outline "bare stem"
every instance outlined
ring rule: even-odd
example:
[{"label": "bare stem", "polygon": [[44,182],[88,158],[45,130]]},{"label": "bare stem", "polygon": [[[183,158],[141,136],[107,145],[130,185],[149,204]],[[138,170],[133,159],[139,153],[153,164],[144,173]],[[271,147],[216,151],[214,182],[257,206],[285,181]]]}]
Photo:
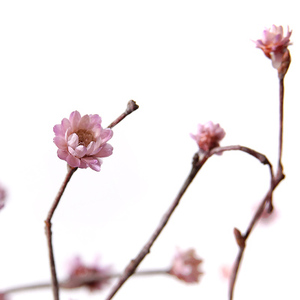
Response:
[{"label": "bare stem", "polygon": [[279,79],[279,99],[280,103],[279,114],[279,148],[278,167],[278,172],[282,173],[283,172],[282,157],[282,153],[283,135],[283,118],[284,112],[283,114],[284,104],[284,77],[280,78]]},{"label": "bare stem", "polygon": [[[77,278],[67,279],[63,281],[59,282],[59,287],[62,289],[70,289],[79,288],[84,286],[88,286],[88,285],[97,281],[99,282],[103,280],[106,281],[109,279],[120,277],[121,275],[120,273],[117,273],[104,276],[100,274],[96,274],[85,276],[78,276]],[[52,284],[48,282],[43,283],[31,284],[20,286],[9,288],[0,292],[0,294],[9,294],[26,291],[44,289],[52,287]],[[133,276],[148,276],[165,274],[169,274],[170,269],[160,270],[147,270],[136,272]]]},{"label": "bare stem", "polygon": [[272,195],[273,191],[278,184],[284,177],[282,173],[278,173],[274,179],[273,169],[272,165],[266,156],[252,149],[243,146],[235,145],[236,146],[218,147],[210,151],[211,156],[213,154],[221,153],[225,151],[237,150],[245,152],[251,155],[257,159],[263,164],[267,164],[269,166],[270,174],[270,187],[268,192],[257,209],[244,235],[241,235],[240,231],[237,229],[234,230],[236,239],[239,246],[239,252],[236,258],[230,280],[229,299],[232,300],[233,298],[233,294],[236,281],[241,262],[246,246],[246,242],[255,225],[260,218],[267,204],[269,205],[269,211],[271,212],[273,208],[272,199]]},{"label": "bare stem", "polygon": [[72,168],[68,166],[68,172],[62,185],[51,207],[47,216],[47,218],[45,221],[45,229],[47,240],[49,255],[50,265],[51,275],[52,289],[54,297],[54,300],[59,300],[59,286],[56,273],[54,254],[53,250],[52,239],[51,220],[56,209],[62,196],[69,181],[74,173],[77,169],[78,168]]},{"label": "bare stem", "polygon": [[134,111],[138,109],[139,107],[134,100],[130,100],[127,105],[127,107],[124,113],[123,113],[114,121],[106,128],[112,128],[120,122],[127,116],[130,114]]},{"label": "bare stem", "polygon": [[129,278],[132,274],[133,275],[136,269],[145,257],[150,251],[150,249],[157,238],[165,227],[178,204],[179,204],[180,200],[200,169],[206,161],[208,157],[207,154],[200,162],[198,154],[195,154],[194,156],[192,168],[188,176],[179,192],[177,196],[163,217],[161,221],[153,233],[148,241],[141,250],[135,259],[131,260],[131,261],[127,266],[116,285],[112,289],[106,300],[112,299],[113,297],[122,286]]}]

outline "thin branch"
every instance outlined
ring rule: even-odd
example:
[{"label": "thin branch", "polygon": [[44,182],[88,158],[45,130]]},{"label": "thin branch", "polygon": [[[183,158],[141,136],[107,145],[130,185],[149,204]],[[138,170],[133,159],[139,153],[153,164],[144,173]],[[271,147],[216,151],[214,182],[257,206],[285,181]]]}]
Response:
[{"label": "thin branch", "polygon": [[68,172],[62,185],[50,209],[46,220],[45,221],[45,228],[47,240],[49,255],[50,266],[51,274],[52,289],[54,297],[55,300],[59,300],[59,286],[56,273],[55,263],[53,250],[52,239],[51,220],[56,209],[62,196],[69,181],[74,173],[77,169],[78,168],[72,168],[68,166]]},{"label": "thin branch", "polygon": [[[253,217],[250,222],[245,234],[243,236],[245,244],[247,242],[246,241],[249,237],[254,227],[259,220],[264,210],[266,205],[271,197],[273,192],[277,186],[280,182],[280,181],[284,179],[284,175],[283,174],[279,174],[274,178],[272,186],[265,197],[262,201],[260,205],[257,209]],[[245,247],[240,247],[239,250],[238,254],[235,261],[232,273],[230,280],[229,299],[232,300],[233,298],[234,289],[238,272],[241,262],[245,249]]]},{"label": "thin branch", "polygon": [[106,128],[112,128],[120,122],[126,117],[134,111],[138,109],[139,107],[134,100],[130,100],[127,105],[127,107],[124,113],[123,113],[114,121]]},{"label": "thin branch", "polygon": [[129,277],[133,275],[136,269],[148,253],[149,253],[152,246],[162,231],[165,227],[180,201],[180,200],[198,172],[207,160],[209,156],[205,155],[199,162],[199,157],[197,153],[194,156],[193,161],[192,168],[188,176],[179,192],[177,196],[163,217],[161,221],[153,233],[148,241],[141,250],[135,259],[131,260],[131,261],[127,266],[119,280],[115,286],[113,287],[106,300],[112,299],[113,297],[122,286],[129,278]]},{"label": "thin branch", "polygon": [[257,209],[249,225],[245,234],[241,235],[240,231],[235,228],[234,231],[237,242],[239,246],[239,252],[236,258],[230,280],[229,299],[232,300],[233,298],[233,294],[236,281],[241,262],[246,246],[246,241],[253,229],[255,225],[259,220],[267,204],[269,204],[269,212],[273,210],[272,197],[273,191],[278,184],[284,177],[282,173],[278,174],[275,179],[272,165],[266,156],[252,149],[243,146],[235,145],[236,146],[221,147],[215,148],[210,151],[211,155],[224,152],[224,151],[239,150],[247,153],[258,159],[262,164],[266,164],[269,166],[270,174],[270,186],[269,190],[267,194],[264,198],[260,205]]},{"label": "thin branch", "polygon": [[[99,282],[103,280],[104,281],[122,276],[120,273],[115,273],[108,275],[104,276],[100,274],[95,274],[84,276],[79,276],[75,278],[63,280],[64,281],[59,282],[59,287],[62,289],[71,289],[84,287],[97,281]],[[52,287],[52,284],[48,282],[32,284],[9,288],[0,292],[0,294],[10,294],[20,292],[35,290],[50,288]],[[133,276],[147,276],[169,274],[169,268],[164,270],[147,270],[136,272]]]},{"label": "thin branch", "polygon": [[283,172],[282,158],[282,154],[283,136],[283,119],[284,111],[283,113],[284,105],[284,77],[283,77],[279,79],[279,100],[280,104],[279,113],[279,147],[278,166],[278,172]]}]

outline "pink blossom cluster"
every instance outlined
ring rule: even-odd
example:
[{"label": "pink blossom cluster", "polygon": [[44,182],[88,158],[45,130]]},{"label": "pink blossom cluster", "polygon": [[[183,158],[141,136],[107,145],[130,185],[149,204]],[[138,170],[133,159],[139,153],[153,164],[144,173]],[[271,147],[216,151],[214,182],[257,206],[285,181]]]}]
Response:
[{"label": "pink blossom cluster", "polygon": [[179,250],[177,250],[177,252],[174,258],[171,269],[169,273],[175,276],[179,279],[184,281],[188,283],[194,283],[199,282],[200,278],[200,275],[204,274],[199,269],[200,263],[201,265],[202,261],[202,260],[197,257],[194,249],[190,249],[185,251]]},{"label": "pink blossom cluster", "polygon": [[205,152],[207,152],[211,150],[216,147],[220,146],[219,142],[223,139],[225,135],[225,131],[221,128],[219,124],[215,124],[210,121],[205,124],[199,124],[198,126],[198,130],[196,134],[191,134],[191,136],[197,143],[200,149],[204,151]]},{"label": "pink blossom cluster", "polygon": [[[76,288],[84,286],[88,287],[91,291],[104,289],[102,288],[109,283],[111,272],[111,267],[103,267],[98,265],[98,259],[92,265],[88,266],[83,263],[80,257],[77,256],[70,262],[69,269],[68,288]],[[99,279],[95,279],[96,276]]]},{"label": "pink blossom cluster", "polygon": [[290,38],[292,32],[287,27],[287,32],[284,37],[283,30],[283,26],[278,26],[272,25],[271,29],[266,29],[263,31],[262,38],[255,41],[256,47],[261,49],[268,58],[272,60],[272,64],[275,69],[279,69],[283,60],[283,56],[286,51],[288,46],[291,45]]},{"label": "pink blossom cluster", "polygon": [[106,142],[111,139],[113,133],[111,129],[103,129],[101,125],[102,120],[99,115],[84,115],[82,118],[78,111],[74,111],[70,115],[69,119],[64,118],[60,124],[55,125],[53,129],[55,134],[54,142],[58,148],[57,154],[60,159],[67,161],[68,165],[74,168],[85,168],[89,167],[96,171],[100,171],[102,162],[101,158],[109,156],[112,154],[113,149],[111,145]]}]

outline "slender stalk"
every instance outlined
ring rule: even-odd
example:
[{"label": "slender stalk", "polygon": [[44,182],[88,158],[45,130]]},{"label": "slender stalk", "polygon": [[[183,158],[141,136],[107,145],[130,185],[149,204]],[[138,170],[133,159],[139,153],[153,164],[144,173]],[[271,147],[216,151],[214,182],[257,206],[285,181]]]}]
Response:
[{"label": "slender stalk", "polygon": [[[62,289],[70,289],[79,288],[94,282],[97,281],[105,280],[116,278],[121,276],[120,272],[104,276],[100,274],[96,274],[75,278],[69,279],[59,282],[59,287]],[[31,284],[26,285],[9,288],[0,292],[0,294],[9,294],[26,291],[44,289],[52,287],[52,284],[48,282],[41,283]],[[170,269],[160,270],[147,270],[136,272],[133,276],[147,276],[169,274]]]},{"label": "slender stalk", "polygon": [[208,156],[204,156],[200,161],[197,153],[194,156],[192,168],[188,176],[175,199],[163,217],[161,221],[153,233],[148,241],[141,250],[135,259],[131,260],[131,261],[127,266],[116,285],[113,287],[106,300],[112,299],[113,297],[122,286],[134,273],[136,269],[145,257],[150,251],[150,249],[160,234],[167,224],[171,216],[175,210],[185,192],[195,177],[198,172],[207,160]]},{"label": "slender stalk", "polygon": [[126,117],[134,111],[138,109],[139,107],[134,100],[130,100],[127,105],[127,107],[124,113],[123,113],[114,121],[106,128],[112,128],[120,122]]},{"label": "slender stalk", "polygon": [[[280,182],[280,181],[284,179],[284,175],[282,174],[277,174],[273,181],[272,187],[271,187],[269,191],[265,197],[262,201],[260,205],[257,209],[253,217],[250,222],[245,234],[243,236],[244,240],[244,244],[246,241],[249,237],[254,227],[259,220],[264,210],[267,203],[272,195],[273,192]],[[234,299],[233,298],[234,289],[237,277],[238,272],[244,252],[246,247],[240,247],[239,250],[238,254],[234,263],[234,265],[230,280],[229,297],[230,300]]]},{"label": "slender stalk", "polygon": [[282,158],[282,154],[283,136],[283,119],[284,111],[283,113],[284,107],[284,77],[280,78],[279,79],[279,100],[280,104],[279,111],[279,146],[278,165],[278,172],[282,173],[283,171]]},{"label": "slender stalk", "polygon": [[269,166],[270,174],[270,187],[268,192],[257,209],[255,214],[250,223],[245,234],[238,237],[237,242],[239,246],[239,251],[235,261],[233,269],[230,280],[229,295],[229,299],[232,300],[236,281],[242,258],[246,247],[246,242],[255,225],[260,218],[267,204],[269,204],[269,208],[271,212],[273,207],[272,202],[272,195],[273,191],[278,184],[284,177],[282,173],[278,174],[275,179],[272,165],[266,156],[254,150],[243,146],[235,145],[233,146],[221,147],[215,148],[209,152],[211,155],[224,152],[226,151],[237,150],[245,152],[251,155],[257,159],[263,164],[267,164]]},{"label": "slender stalk", "polygon": [[45,221],[45,229],[47,240],[49,255],[50,266],[51,274],[52,289],[54,298],[55,300],[59,300],[59,286],[56,273],[55,262],[52,241],[52,233],[51,226],[52,228],[51,220],[56,209],[62,196],[69,181],[74,173],[77,169],[78,168],[72,168],[68,166],[68,171],[64,181],[51,207],[48,213],[47,217]]}]

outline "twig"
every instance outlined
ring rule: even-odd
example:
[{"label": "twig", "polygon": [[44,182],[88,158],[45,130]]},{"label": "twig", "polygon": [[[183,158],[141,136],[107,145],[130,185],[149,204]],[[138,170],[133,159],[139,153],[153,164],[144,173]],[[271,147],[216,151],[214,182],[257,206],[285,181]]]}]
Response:
[{"label": "twig", "polygon": [[115,286],[113,287],[106,300],[112,299],[113,297],[122,286],[129,278],[132,274],[133,275],[136,269],[145,257],[150,251],[151,247],[162,231],[168,222],[175,209],[179,205],[180,200],[198,172],[207,160],[209,156],[205,155],[200,161],[197,153],[195,153],[193,161],[192,168],[188,176],[179,192],[177,196],[163,217],[161,221],[153,233],[148,241],[141,250],[135,259],[131,260],[131,261],[127,266],[119,280]]},{"label": "twig", "polygon": [[[64,281],[59,282],[59,287],[62,289],[69,289],[80,288],[88,285],[96,281],[100,281],[105,280],[116,278],[121,276],[120,272],[104,276],[100,274],[98,275],[96,274],[84,276],[79,276],[75,278],[63,280]],[[0,294],[9,294],[26,291],[50,288],[52,287],[52,284],[48,282],[32,284],[9,288],[0,292]],[[147,270],[136,272],[133,276],[147,276],[165,274],[169,274],[169,268],[164,270]]]},{"label": "twig", "polygon": [[127,108],[124,113],[123,113],[114,121],[106,128],[112,128],[125,118],[127,116],[133,112],[134,111],[138,109],[139,107],[134,100],[130,100],[127,105]]},{"label": "twig", "polygon": [[78,168],[72,168],[68,166],[68,171],[64,181],[51,207],[46,220],[45,221],[45,228],[47,240],[49,255],[50,265],[51,275],[52,289],[54,297],[55,300],[59,300],[59,287],[56,272],[54,256],[53,249],[52,241],[51,220],[56,209],[62,196],[69,181],[74,173],[77,169]]},{"label": "twig", "polygon": [[[286,74],[290,64],[291,60],[289,50],[287,50],[284,55],[280,68],[278,69],[279,87],[279,144],[278,167],[276,177],[272,179],[272,183],[270,188],[267,194],[256,211],[243,237],[246,246],[246,241],[250,235],[255,225],[259,220],[270,198],[268,211],[271,213],[273,208],[272,202],[272,198],[273,192],[277,186],[285,177],[283,172],[282,157],[283,134],[284,98],[284,78]],[[240,247],[238,255],[235,261],[233,270],[230,282],[229,299],[232,300],[236,280],[239,268],[245,249],[245,247]]]},{"label": "twig", "polygon": [[[275,189],[280,182],[280,181],[284,179],[284,174],[280,174],[275,177],[273,181],[273,185],[265,197],[262,201],[260,205],[257,209],[247,229],[245,234],[243,236],[244,241],[246,244],[246,241],[249,237],[254,227],[259,220],[264,210],[267,203],[272,196],[272,194]],[[229,297],[230,300],[234,299],[233,298],[234,289],[238,272],[245,249],[245,247],[240,247],[239,250],[238,254],[235,261],[232,273],[230,280]]]},{"label": "twig", "polygon": [[229,299],[232,300],[233,296],[234,289],[240,265],[246,246],[246,241],[258,220],[259,220],[264,210],[266,205],[269,204],[269,212],[271,212],[273,208],[272,199],[272,195],[273,191],[278,184],[284,177],[282,173],[278,174],[275,179],[272,165],[266,156],[252,149],[243,146],[235,145],[236,146],[221,147],[215,148],[210,151],[211,155],[224,152],[224,151],[239,150],[247,153],[258,159],[262,164],[266,164],[269,166],[270,174],[270,186],[269,190],[267,194],[258,208],[248,227],[246,232],[243,236],[239,230],[235,228],[234,232],[237,243],[239,246],[239,252],[236,258],[230,280]]},{"label": "twig", "polygon": [[278,167],[278,172],[282,173],[283,172],[282,159],[282,153],[283,135],[283,115],[284,101],[284,77],[283,77],[279,79],[279,99],[280,103],[279,114],[279,148]]}]

